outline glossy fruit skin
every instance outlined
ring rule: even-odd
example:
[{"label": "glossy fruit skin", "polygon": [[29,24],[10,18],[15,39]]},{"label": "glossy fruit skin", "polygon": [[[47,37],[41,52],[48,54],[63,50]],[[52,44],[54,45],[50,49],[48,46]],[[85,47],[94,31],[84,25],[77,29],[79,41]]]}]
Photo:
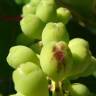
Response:
[{"label": "glossy fruit skin", "polygon": [[[36,11],[36,16],[38,16],[42,21],[46,23],[52,21],[54,21],[56,16],[56,5],[55,0],[42,0],[39,4]],[[42,10],[43,10],[43,11],[42,12]]]},{"label": "glossy fruit skin", "polygon": [[11,67],[16,68],[19,66],[21,66],[19,65],[26,62],[30,62],[28,61],[35,63],[39,65],[39,60],[35,53],[29,48],[25,46],[21,45],[16,45],[18,46],[14,46],[10,48],[9,53],[7,57],[8,58],[6,58],[8,63]]},{"label": "glossy fruit skin", "polygon": [[71,51],[73,59],[74,64],[73,65],[73,72],[72,70],[73,74],[73,78],[74,76],[75,75],[79,75],[77,74],[81,73],[86,70],[86,69],[89,65],[90,63],[91,55],[92,55],[89,49],[89,46],[87,41],[79,38],[75,38],[71,40],[70,41],[68,45]]},{"label": "glossy fruit skin", "polygon": [[96,70],[96,58],[93,56],[91,56],[90,64],[89,65],[84,72],[83,72],[79,75],[77,76],[80,77],[87,77],[93,74]]},{"label": "glossy fruit skin", "polygon": [[69,10],[67,8],[59,7],[59,9],[58,7],[56,11],[57,15],[57,21],[59,21],[60,23],[60,21],[64,23],[65,24],[69,23],[68,22],[71,18],[71,14]]},{"label": "glossy fruit skin", "polygon": [[42,1],[40,0],[32,0],[30,1],[31,5],[35,5],[37,8],[38,4]]},{"label": "glossy fruit skin", "polygon": [[72,60],[72,55],[66,43],[62,41],[60,42],[53,42],[49,43],[44,46],[43,47],[40,54],[40,63],[41,67],[45,74],[49,76],[52,80],[56,81],[60,81],[64,79],[69,75],[70,75],[71,72],[69,71],[71,70],[73,61]]},{"label": "glossy fruit skin", "polygon": [[69,35],[65,26],[62,22],[55,23],[51,22],[49,22],[49,24],[48,22],[43,30],[42,35],[42,41],[43,45],[44,45],[53,41],[59,42],[57,41],[63,41],[67,43],[69,42]]},{"label": "glossy fruit skin", "polygon": [[32,62],[28,62],[25,64],[20,65],[20,67],[16,69],[13,73],[13,80],[15,85],[15,89],[16,91],[21,93],[25,95],[26,96],[49,96],[48,89],[48,83],[46,78],[40,67],[39,67],[35,64],[32,63]]},{"label": "glossy fruit skin", "polygon": [[29,14],[35,14],[36,10],[36,6],[35,5],[31,5],[29,2],[28,4],[24,5],[22,9],[22,17],[27,16]]},{"label": "glossy fruit skin", "polygon": [[37,7],[41,0],[30,0],[30,2],[24,5],[22,9],[22,15],[23,17],[28,15],[29,14],[35,14],[36,12]]},{"label": "glossy fruit skin", "polygon": [[88,87],[83,84],[77,83],[73,83],[72,86],[72,93],[71,91],[72,95],[73,96],[91,96],[90,93],[89,89],[87,88]]},{"label": "glossy fruit skin", "polygon": [[72,42],[72,45],[76,46],[78,44],[80,46],[82,46],[89,49],[89,45],[88,41],[87,41],[82,38],[75,38],[71,39],[69,43],[70,43],[70,46]]},{"label": "glossy fruit skin", "polygon": [[44,27],[46,25],[36,16],[31,14],[26,16],[20,21],[21,28],[23,32],[28,38],[33,39],[39,39],[40,40],[41,39],[41,35]]}]

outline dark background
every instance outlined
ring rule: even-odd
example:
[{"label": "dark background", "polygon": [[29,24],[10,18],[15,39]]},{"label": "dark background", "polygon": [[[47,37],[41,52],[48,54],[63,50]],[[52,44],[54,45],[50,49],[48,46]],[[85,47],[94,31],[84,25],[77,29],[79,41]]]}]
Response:
[{"label": "dark background", "polygon": [[11,69],[11,67],[7,64],[6,59],[7,54],[8,54],[9,49],[13,44],[14,46],[14,42],[17,35],[21,30],[20,29],[19,22],[19,18],[21,11],[21,6],[19,6],[13,1],[15,0],[0,0],[0,93],[2,93],[5,95],[3,96],[8,96],[8,94],[13,93],[14,93],[13,85],[12,80],[12,73],[13,69]]},{"label": "dark background", "polygon": [[[19,17],[21,13],[21,9],[22,7],[21,5],[17,5],[14,1],[15,0],[0,0],[0,93],[2,93],[5,95],[3,96],[8,96],[8,94],[11,94],[15,92],[14,89],[13,83],[12,80],[12,73],[13,69],[8,65],[6,61],[6,57],[8,54],[9,48],[15,44],[14,42],[16,37],[21,31],[19,24],[20,17],[19,19]],[[88,28],[84,28],[80,26],[77,22],[72,19],[71,19],[67,25],[67,29],[68,29],[70,35],[70,39],[74,38],[75,37],[80,37],[86,39],[88,42],[89,40],[90,48],[91,50],[93,55],[96,57],[96,35],[92,34]],[[96,81],[95,77],[91,76],[85,78],[81,78],[77,80],[71,81],[74,82],[80,82],[86,84],[91,91],[94,92],[96,91]]]}]

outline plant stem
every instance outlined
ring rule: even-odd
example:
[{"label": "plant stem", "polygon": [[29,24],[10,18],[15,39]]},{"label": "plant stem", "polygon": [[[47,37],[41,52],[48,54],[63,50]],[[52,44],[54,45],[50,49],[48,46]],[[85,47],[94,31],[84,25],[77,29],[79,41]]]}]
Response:
[{"label": "plant stem", "polygon": [[68,96],[72,96],[73,92],[72,94],[72,89],[71,84],[69,80],[66,80],[62,81],[62,88],[65,94],[68,94]]},{"label": "plant stem", "polygon": [[52,96],[64,96],[63,93],[62,86],[61,82],[56,82],[52,81]]}]

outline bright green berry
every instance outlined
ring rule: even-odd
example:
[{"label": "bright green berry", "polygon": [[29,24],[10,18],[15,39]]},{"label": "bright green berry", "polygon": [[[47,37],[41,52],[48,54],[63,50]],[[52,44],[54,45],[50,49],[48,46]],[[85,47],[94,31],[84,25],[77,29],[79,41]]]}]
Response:
[{"label": "bright green berry", "polygon": [[23,14],[22,15],[23,17],[28,15],[29,14],[35,14],[36,12],[37,7],[41,0],[29,0],[31,1],[27,4],[23,6],[22,11]]},{"label": "bright green berry", "polygon": [[46,23],[46,22],[53,21],[55,20],[56,14],[56,5],[55,0],[41,0],[41,1],[38,6],[36,12],[36,16],[38,16],[42,21]]},{"label": "bright green berry", "polygon": [[34,63],[39,64],[39,60],[35,53],[29,48],[25,46],[21,45],[17,45],[19,46],[14,46],[10,48],[9,53],[7,57],[7,61],[10,66],[14,68],[16,68],[21,64],[26,62],[30,62],[29,61]]},{"label": "bright green berry", "polygon": [[92,56],[91,57],[90,64],[89,65],[86,69],[82,74],[79,75],[82,77],[86,77],[93,74],[96,70],[96,58]]},{"label": "bright green berry", "polygon": [[74,75],[81,73],[86,70],[87,67],[89,66],[91,57],[91,53],[89,49],[89,46],[87,41],[82,39],[77,38],[72,40],[71,40],[68,45],[70,49],[72,54],[74,64],[73,62],[73,71],[72,71]]},{"label": "bright green berry", "polygon": [[56,23],[48,22],[50,23],[47,23],[42,33],[42,39],[43,45],[44,45],[53,41],[57,41],[56,42],[60,41],[64,41],[68,43],[69,41],[69,35],[65,26],[62,22]]},{"label": "bright green berry", "polygon": [[32,15],[31,14],[26,16],[20,21],[21,28],[24,34],[31,39],[41,39],[41,35],[45,24],[37,17],[38,16]]},{"label": "bright green berry", "polygon": [[35,64],[32,63],[32,62],[28,62],[25,64],[20,65],[20,67],[16,69],[13,73],[13,79],[15,86],[16,91],[21,93],[25,95],[26,96],[49,96],[48,89],[48,83],[46,78],[44,74],[41,69],[42,68],[40,68]]},{"label": "bright green berry", "polygon": [[88,87],[83,84],[77,83],[73,83],[72,86],[72,93],[71,91],[72,95],[73,96],[91,96],[90,93],[89,89],[87,88]]},{"label": "bright green berry", "polygon": [[22,15],[23,17],[28,15],[29,14],[35,14],[36,10],[36,6],[35,5],[31,5],[29,2],[28,4],[24,5],[22,9]]},{"label": "bright green berry", "polygon": [[72,80],[73,78],[73,80],[76,79],[80,78],[81,77],[87,77],[91,75],[93,75],[96,70],[96,58],[92,56],[91,57],[88,63],[88,64],[89,65],[84,68],[86,69],[77,74],[73,75],[70,77],[68,78]]},{"label": "bright green berry", "polygon": [[64,23],[65,24],[67,24],[71,17],[71,14],[69,10],[65,8],[61,7],[60,7],[56,10],[57,14],[57,21],[60,21]]},{"label": "bright green berry", "polygon": [[75,38],[71,39],[69,43],[70,43],[70,47],[72,45],[73,46],[77,46],[75,45],[82,46],[89,49],[89,45],[88,41],[87,41],[82,38]]},{"label": "bright green berry", "polygon": [[44,72],[46,74],[52,79],[55,81],[59,81],[64,79],[71,74],[70,70],[71,70],[73,62],[72,59],[72,55],[66,43],[62,41],[60,42],[51,42],[47,44],[44,46],[43,47],[40,54],[40,64],[42,68],[42,69]]},{"label": "bright green berry", "polygon": [[42,1],[40,0],[30,0],[30,2],[31,4],[36,6],[37,8],[38,4]]}]

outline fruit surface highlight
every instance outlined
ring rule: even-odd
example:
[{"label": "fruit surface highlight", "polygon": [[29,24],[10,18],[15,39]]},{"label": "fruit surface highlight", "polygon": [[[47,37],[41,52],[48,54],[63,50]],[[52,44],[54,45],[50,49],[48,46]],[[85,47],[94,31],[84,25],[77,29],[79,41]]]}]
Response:
[{"label": "fruit surface highlight", "polygon": [[90,93],[89,89],[87,88],[88,87],[83,84],[78,83],[74,83],[73,85],[72,83],[72,96],[91,96]]},{"label": "fruit surface highlight", "polygon": [[31,39],[39,39],[40,40],[41,39],[41,35],[45,24],[36,16],[31,14],[26,16],[20,21],[21,28],[24,34]]},{"label": "fruit surface highlight", "polygon": [[29,48],[25,46],[21,45],[17,45],[19,46],[14,46],[10,48],[9,53],[7,57],[7,61],[10,66],[14,68],[16,68],[21,64],[26,62],[30,62],[29,61],[34,63],[39,64],[39,60],[35,53]]},{"label": "fruit surface highlight", "polygon": [[40,68],[41,67],[39,67],[35,64],[32,63],[32,62],[28,62],[25,64],[20,65],[20,67],[16,69],[13,73],[13,80],[15,85],[15,89],[16,91],[21,93],[25,95],[26,96],[49,96],[48,89],[48,83],[46,78],[44,74]]},{"label": "fruit surface highlight", "polygon": [[86,69],[89,65],[90,63],[91,55],[92,55],[89,49],[89,46],[87,41],[82,39],[77,38],[75,39],[70,40],[70,41],[68,45],[70,49],[72,54],[74,64],[73,62],[73,71],[72,71],[74,75],[82,72],[86,70]]},{"label": "fruit surface highlight", "polygon": [[56,5],[55,0],[41,0],[41,1],[38,6],[36,12],[36,16],[38,16],[42,21],[46,23],[52,21],[54,21],[56,16]]},{"label": "fruit surface highlight", "polygon": [[42,41],[43,45],[44,45],[53,41],[58,41],[56,42],[61,41],[65,41],[67,44],[69,41],[69,35],[65,26],[62,22],[55,23],[51,22],[47,23],[42,33]]}]

